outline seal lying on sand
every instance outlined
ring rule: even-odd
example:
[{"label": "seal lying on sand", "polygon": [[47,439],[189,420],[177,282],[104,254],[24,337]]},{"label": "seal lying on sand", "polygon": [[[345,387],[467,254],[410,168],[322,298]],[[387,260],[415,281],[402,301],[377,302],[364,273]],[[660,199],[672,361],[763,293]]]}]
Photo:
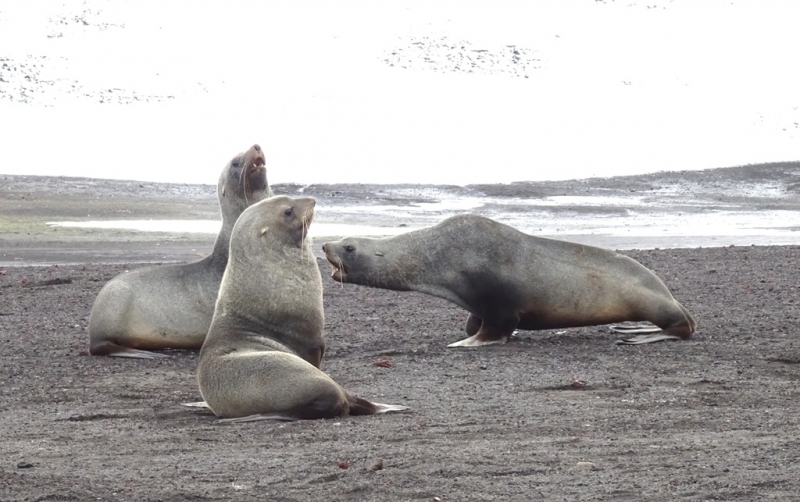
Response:
[{"label": "seal lying on sand", "polygon": [[143,349],[164,349],[169,348],[200,349],[211,322],[218,290],[228,259],[228,250],[231,231],[237,218],[251,204],[273,195],[267,182],[264,153],[258,145],[253,145],[250,149],[234,157],[224,168],[219,179],[218,194],[222,218],[222,227],[216,239],[212,253],[204,259],[188,264],[147,267],[119,275],[107,283],[100,292],[93,306],[89,322],[90,354],[142,358],[167,357]]},{"label": "seal lying on sand", "polygon": [[659,327],[615,328],[622,333],[649,333],[620,342],[635,344],[671,339],[688,339],[695,330],[695,322],[687,310],[675,300],[663,282],[651,271],[631,258],[601,248],[532,236],[490,219],[474,215],[462,215],[449,218],[435,226],[384,239],[350,238],[323,244],[323,250],[334,269],[331,277],[338,281],[401,291],[417,291],[449,300],[470,312],[466,325],[467,338],[448,346],[475,346],[506,342],[515,329],[536,330],[586,326],[628,321],[649,321]]},{"label": "seal lying on sand", "polygon": [[314,213],[315,200],[309,197],[293,198],[278,196],[260,202],[247,209],[238,220],[233,230],[230,250],[231,256],[221,284],[212,322],[198,360],[198,384],[205,403],[219,417],[232,421],[317,419],[353,415],[367,415],[407,409],[403,406],[378,404],[351,395],[319,369],[325,351],[322,278],[306,234]]}]

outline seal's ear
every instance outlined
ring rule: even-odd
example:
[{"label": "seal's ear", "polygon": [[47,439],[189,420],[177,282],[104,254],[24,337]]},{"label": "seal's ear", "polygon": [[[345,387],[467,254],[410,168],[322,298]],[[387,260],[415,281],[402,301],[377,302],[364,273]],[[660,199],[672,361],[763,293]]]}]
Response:
[{"label": "seal's ear", "polygon": [[269,228],[270,227],[263,227],[260,232],[260,235],[263,236],[268,232]]},{"label": "seal's ear", "polygon": [[376,253],[375,251],[375,256],[383,257],[384,255],[385,254],[379,251],[377,251]]},{"label": "seal's ear", "polygon": [[226,186],[223,186],[222,192],[221,195],[222,196],[224,197],[225,196]]}]

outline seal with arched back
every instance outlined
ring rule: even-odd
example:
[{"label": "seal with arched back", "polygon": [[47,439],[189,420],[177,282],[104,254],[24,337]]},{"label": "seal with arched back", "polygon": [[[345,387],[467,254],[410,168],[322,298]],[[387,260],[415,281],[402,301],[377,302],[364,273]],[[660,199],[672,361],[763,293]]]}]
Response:
[{"label": "seal with arched back", "polygon": [[695,321],[686,309],[674,299],[667,287],[653,272],[631,258],[600,248],[528,235],[502,223],[476,215],[462,215],[449,218],[435,226],[388,238],[349,238],[323,244],[323,250],[333,267],[332,278],[337,281],[402,291],[417,291],[446,299],[470,312],[466,325],[467,338],[448,346],[475,346],[506,342],[516,329],[539,330],[596,325],[628,321],[648,321],[658,326],[612,327],[615,331],[627,333],[645,333],[618,343],[637,344],[672,339],[688,339],[695,331]]},{"label": "seal with arched back", "polygon": [[321,276],[307,234],[314,212],[315,200],[309,197],[293,198],[278,196],[260,202],[247,209],[237,221],[232,234],[229,260],[220,288],[212,323],[198,360],[197,376],[200,392],[207,406],[224,421],[248,421],[266,419],[290,420],[328,418],[350,415],[365,415],[407,409],[403,406],[373,403],[351,395],[319,369],[325,349],[323,332],[324,320]]},{"label": "seal with arched back", "polygon": [[210,324],[220,283],[227,262],[230,235],[236,219],[251,204],[273,195],[267,182],[264,153],[258,145],[253,145],[250,149],[235,156],[224,168],[218,181],[218,196],[222,219],[222,226],[210,255],[196,262],[185,264],[143,267],[117,276],[104,285],[94,303],[89,322],[90,354],[124,357],[145,358],[166,357],[150,350],[173,348],[184,349],[200,349]]}]

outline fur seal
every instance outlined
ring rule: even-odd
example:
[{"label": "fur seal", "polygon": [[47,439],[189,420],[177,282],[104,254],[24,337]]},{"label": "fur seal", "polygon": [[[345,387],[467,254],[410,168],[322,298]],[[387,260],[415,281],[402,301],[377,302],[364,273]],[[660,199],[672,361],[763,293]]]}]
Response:
[{"label": "fur seal", "polygon": [[675,300],[666,286],[654,273],[633,259],[605,249],[528,235],[502,223],[478,215],[462,215],[449,218],[434,226],[389,238],[349,238],[323,244],[323,250],[333,267],[332,278],[337,281],[400,291],[418,291],[448,300],[470,312],[465,328],[469,338],[448,345],[454,347],[504,343],[516,329],[537,330],[586,326],[628,321],[648,321],[658,326],[612,327],[615,331],[630,333],[650,333],[619,342],[629,344],[638,344],[670,339],[688,339],[695,330],[695,321],[687,310]]},{"label": "fur seal", "polygon": [[293,198],[278,196],[254,204],[242,214],[233,229],[229,261],[221,284],[212,322],[198,360],[197,376],[200,392],[207,406],[223,421],[249,421],[267,419],[290,420],[328,418],[350,415],[367,415],[407,409],[403,406],[373,403],[351,395],[320,369],[325,347],[323,332],[324,320],[321,276],[307,233],[314,214],[315,199],[308,197]]},{"label": "fur seal", "polygon": [[186,264],[144,267],[116,276],[103,287],[93,305],[89,321],[89,354],[141,358],[167,357],[148,350],[172,348],[187,349],[200,349],[211,321],[218,290],[228,259],[228,250],[231,231],[236,220],[249,205],[273,195],[266,178],[265,159],[262,149],[256,144],[236,156],[223,169],[218,182],[218,196],[222,219],[222,226],[210,255],[198,261]]}]

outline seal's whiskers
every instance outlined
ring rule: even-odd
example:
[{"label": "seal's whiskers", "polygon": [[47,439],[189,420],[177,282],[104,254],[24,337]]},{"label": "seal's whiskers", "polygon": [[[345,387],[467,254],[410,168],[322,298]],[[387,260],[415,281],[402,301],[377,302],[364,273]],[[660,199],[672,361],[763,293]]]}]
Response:
[{"label": "seal's whiskers", "polygon": [[247,174],[249,166],[243,166],[240,175],[239,184],[242,189],[245,202],[245,207],[249,207],[250,204],[249,197],[252,194],[248,182],[249,178]]},{"label": "seal's whiskers", "polygon": [[301,247],[303,255],[303,259],[308,261],[309,263],[315,260],[311,246],[311,240],[309,236],[309,232],[311,221],[313,217],[313,210],[309,210],[304,215],[302,219],[302,226]]}]

